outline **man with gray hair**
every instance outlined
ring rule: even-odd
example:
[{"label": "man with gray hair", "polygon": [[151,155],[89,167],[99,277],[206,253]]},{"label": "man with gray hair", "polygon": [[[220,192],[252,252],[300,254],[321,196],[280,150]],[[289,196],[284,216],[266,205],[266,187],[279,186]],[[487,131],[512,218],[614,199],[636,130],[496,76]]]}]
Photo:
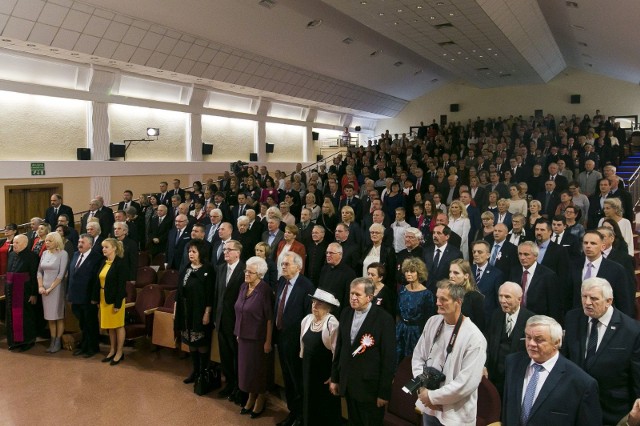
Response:
[{"label": "man with gray hair", "polygon": [[598,381],[599,389],[599,397],[603,412],[601,424],[615,425],[629,412],[640,392],[640,324],[613,306],[614,295],[610,282],[603,278],[593,277],[585,280],[581,287],[582,306],[567,313],[565,323],[565,344],[563,350],[564,355],[579,366],[587,373]]},{"label": "man with gray hair", "polygon": [[342,310],[348,304],[349,298],[349,285],[353,279],[357,276],[353,269],[343,259],[343,247],[339,244],[334,242],[328,245],[326,252],[326,263],[322,268],[320,272],[319,283],[318,287],[333,294],[340,303],[340,306],[337,311],[337,318]]},{"label": "man with gray hair", "polygon": [[523,294],[520,285],[514,282],[508,281],[501,285],[498,291],[498,296],[500,307],[493,312],[487,331],[487,357],[485,374],[496,387],[501,396],[504,386],[505,360],[507,355],[519,351],[525,351],[524,338],[524,331],[526,322],[534,313],[525,308],[520,306]]},{"label": "man with gray hair", "polygon": [[559,353],[562,342],[562,326],[552,318],[542,315],[534,315],[526,322],[525,337],[526,353],[520,352],[507,356],[502,416],[502,422],[507,425],[525,425],[602,426],[602,412],[598,398],[598,382]]},{"label": "man with gray hair", "polygon": [[394,320],[385,310],[371,302],[374,296],[375,285],[369,278],[356,278],[349,285],[349,308],[345,308],[341,316],[330,382],[330,392],[336,396],[340,395],[346,398],[350,425],[372,426],[382,425],[386,406],[391,396],[391,386],[395,369],[395,352],[396,344]]}]

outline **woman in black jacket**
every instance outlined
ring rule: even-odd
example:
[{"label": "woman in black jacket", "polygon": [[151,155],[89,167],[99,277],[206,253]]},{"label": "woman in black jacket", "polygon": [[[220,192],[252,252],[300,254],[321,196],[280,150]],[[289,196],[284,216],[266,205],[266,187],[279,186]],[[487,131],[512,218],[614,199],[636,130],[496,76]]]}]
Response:
[{"label": "woman in black jacket", "polygon": [[127,265],[123,258],[124,250],[122,243],[114,238],[108,238],[102,242],[102,251],[105,258],[99,267],[99,271],[93,293],[92,301],[100,304],[100,327],[109,330],[110,348],[108,355],[101,361],[116,365],[124,359],[123,349],[125,337],[125,314],[126,282],[129,278],[129,273]]}]

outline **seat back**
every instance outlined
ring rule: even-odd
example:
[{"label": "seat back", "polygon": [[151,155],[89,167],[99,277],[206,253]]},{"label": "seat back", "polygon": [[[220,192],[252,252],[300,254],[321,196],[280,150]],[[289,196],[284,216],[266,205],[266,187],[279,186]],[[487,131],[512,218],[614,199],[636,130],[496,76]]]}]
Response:
[{"label": "seat back", "polygon": [[418,398],[414,395],[405,393],[402,388],[413,376],[411,364],[412,357],[407,355],[400,363],[397,369],[392,385],[392,391],[391,396],[384,419],[384,425],[417,424],[418,418],[415,409],[415,403]]},{"label": "seat back", "polygon": [[126,303],[130,303],[136,301],[137,294],[136,283],[135,281],[126,281]]},{"label": "seat back", "polygon": [[500,396],[495,386],[487,378],[483,376],[478,388],[477,411],[477,417],[476,426],[487,425],[500,421],[501,411],[501,401]]},{"label": "seat back", "polygon": [[172,310],[173,309],[176,298],[177,290],[172,290],[167,293],[165,297],[164,307]]},{"label": "seat back", "polygon": [[158,284],[162,285],[164,288],[169,290],[176,289],[178,285],[179,276],[179,272],[174,269],[166,269],[161,275],[159,279]]},{"label": "seat back", "polygon": [[140,290],[137,296],[135,307],[136,319],[136,323],[141,324],[145,324],[146,320],[144,311],[149,309],[158,307],[163,305],[164,297],[162,289],[158,284],[149,284]]},{"label": "seat back", "polygon": [[157,283],[157,274],[155,270],[149,266],[144,266],[138,268],[136,276],[136,287],[142,288],[149,284],[153,284]]},{"label": "seat back", "polygon": [[166,255],[163,253],[159,253],[152,257],[151,265],[158,266],[159,266],[159,270],[164,270],[166,261]]},{"label": "seat back", "polygon": [[150,254],[146,251],[140,251],[138,255],[138,266],[141,267],[146,266],[150,266]]}]

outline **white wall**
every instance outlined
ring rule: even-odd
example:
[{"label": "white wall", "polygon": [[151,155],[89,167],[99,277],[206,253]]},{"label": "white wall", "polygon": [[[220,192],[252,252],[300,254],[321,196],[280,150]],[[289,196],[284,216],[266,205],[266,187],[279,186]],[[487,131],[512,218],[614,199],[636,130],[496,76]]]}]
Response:
[{"label": "white wall", "polygon": [[213,144],[213,155],[204,157],[207,161],[226,161],[231,162],[239,160],[248,161],[250,153],[254,152],[254,140],[256,129],[256,121],[236,119],[206,115],[202,115],[202,142]]},{"label": "white wall", "polygon": [[[266,123],[266,142],[274,144],[274,154],[267,154],[267,161],[274,159],[281,161],[289,161],[296,162],[303,158],[303,147],[301,142],[304,136],[305,128],[300,126],[294,126],[275,123]],[[315,158],[314,153],[310,153],[312,158]]]},{"label": "white wall", "polygon": [[[562,73],[546,84],[525,86],[517,86],[488,89],[478,89],[465,84],[452,83],[413,101],[395,118],[378,121],[376,131],[378,135],[386,129],[393,133],[408,132],[409,127],[419,125],[421,120],[428,124],[434,119],[439,123],[441,114],[446,114],[449,122],[460,121],[464,123],[469,119],[514,115],[522,115],[528,117],[537,109],[542,109],[545,114],[550,113],[557,117],[574,114],[582,116],[586,113],[593,116],[597,108],[605,115],[621,115],[640,114],[640,87],[634,84],[571,69]],[[581,104],[570,104],[571,94],[581,94]],[[453,113],[449,112],[449,104],[458,103],[461,111]]]}]

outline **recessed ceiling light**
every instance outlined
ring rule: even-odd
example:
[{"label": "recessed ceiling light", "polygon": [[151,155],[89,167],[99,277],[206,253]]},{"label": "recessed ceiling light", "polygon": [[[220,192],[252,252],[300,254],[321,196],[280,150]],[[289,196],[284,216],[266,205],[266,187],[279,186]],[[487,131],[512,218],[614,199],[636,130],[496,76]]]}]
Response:
[{"label": "recessed ceiling light", "polygon": [[479,55],[479,58],[483,58],[483,55]]},{"label": "recessed ceiling light", "polygon": [[470,57],[465,57],[465,60],[468,60],[469,58]]},{"label": "recessed ceiling light", "polygon": [[379,15],[380,16],[384,16],[384,13],[380,12]]},{"label": "recessed ceiling light", "polygon": [[27,46],[30,47],[36,47],[36,45],[34,44],[28,43]]},{"label": "recessed ceiling light", "polygon": [[366,5],[367,3],[367,1],[361,1],[360,4],[362,5]]},{"label": "recessed ceiling light", "polygon": [[397,9],[398,14],[399,13],[402,13],[403,11],[403,9]]},{"label": "recessed ceiling light", "polygon": [[454,13],[449,13],[449,16],[452,16],[450,17],[454,16]]},{"label": "recessed ceiling light", "polygon": [[2,41],[5,42],[9,42],[13,41],[11,39],[3,38]]},{"label": "recessed ceiling light", "polygon": [[438,6],[443,6],[444,4],[444,2],[440,1],[435,4]]},{"label": "recessed ceiling light", "polygon": [[460,51],[458,51],[457,54],[459,55],[463,52]]},{"label": "recessed ceiling light", "polygon": [[491,48],[487,48],[488,51],[491,51],[493,49]]},{"label": "recessed ceiling light", "polygon": [[315,28],[321,25],[323,21],[322,19],[314,19],[316,20],[309,21],[306,26],[307,29],[310,29]]},{"label": "recessed ceiling light", "polygon": [[417,9],[421,9],[424,7],[422,5],[418,5],[417,8]]},{"label": "recessed ceiling light", "polygon": [[447,53],[443,53],[443,56],[447,56]]},{"label": "recessed ceiling light", "polygon": [[455,61],[455,58],[451,58],[451,61]]},{"label": "recessed ceiling light", "polygon": [[396,26],[399,25],[399,22],[395,21],[397,22],[394,22],[395,27]]},{"label": "recessed ceiling light", "polygon": [[494,56],[498,56],[498,53],[494,53]]}]

